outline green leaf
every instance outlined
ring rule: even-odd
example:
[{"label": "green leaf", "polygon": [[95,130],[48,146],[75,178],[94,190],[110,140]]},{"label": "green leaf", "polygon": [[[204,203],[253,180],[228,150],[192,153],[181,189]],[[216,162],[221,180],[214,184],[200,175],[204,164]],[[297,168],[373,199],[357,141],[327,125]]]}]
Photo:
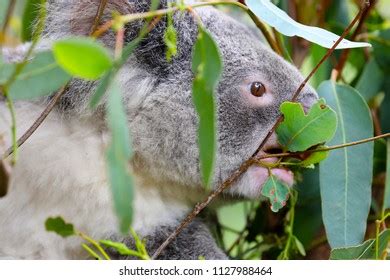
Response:
[{"label": "green leaf", "polygon": [[323,224],[322,220],[320,191],[319,182],[319,166],[314,169],[306,169],[302,171],[302,181],[298,182],[294,189],[298,191],[299,197],[295,207],[294,234],[303,244],[307,248],[309,248],[313,240],[318,233]]},{"label": "green leaf", "polygon": [[217,45],[209,33],[201,27],[199,27],[199,34],[195,46],[192,67],[195,77],[193,81],[192,94],[194,104],[199,117],[198,137],[200,161],[201,170],[204,184],[208,187],[212,178],[214,166],[216,150],[216,122],[215,109],[214,92],[222,71],[222,63]]},{"label": "green leaf", "polygon": [[[281,33],[287,36],[297,36],[327,48],[331,48],[335,42],[339,39],[339,36],[321,28],[304,25],[295,21],[291,18],[282,10],[275,6],[270,0],[247,0],[246,4],[253,13],[269,25],[275,28]],[[362,42],[353,42],[343,39],[337,47],[336,49],[364,47],[370,47],[370,44]]]},{"label": "green leaf", "polygon": [[97,42],[92,39],[83,37],[84,38],[71,38],[57,41],[53,46],[53,51],[58,64],[71,74],[78,77],[89,80],[95,80],[99,78],[112,67],[113,63],[112,59],[107,49]]},{"label": "green leaf", "polygon": [[129,161],[132,153],[130,139],[130,133],[128,127],[127,118],[122,101],[121,90],[115,81],[110,85],[107,106],[107,117],[108,125],[110,129],[112,137],[111,143],[107,151],[108,173],[111,184],[115,208],[120,224],[120,228],[123,234],[128,233],[132,221],[133,207],[132,209],[133,195],[133,180],[129,173]]},{"label": "green leaf", "polygon": [[22,19],[22,38],[24,42],[33,40],[32,39],[32,35],[34,31],[34,27],[38,18],[39,12],[39,5],[43,4],[47,1],[39,0],[27,0],[25,6]]},{"label": "green leaf", "polygon": [[[68,83],[71,77],[58,66],[51,52],[43,52],[38,54],[30,61],[26,65],[11,85],[9,91],[11,98],[15,100],[24,99],[31,99],[51,94],[52,93]],[[6,67],[13,67],[15,66],[9,65]]]},{"label": "green leaf", "polygon": [[303,245],[300,241],[296,236],[291,237],[293,238],[294,246],[297,250],[302,256],[306,256],[306,252]]},{"label": "green leaf", "polygon": [[168,62],[172,61],[172,57],[176,56],[177,52],[177,33],[175,28],[173,24],[172,13],[168,13],[167,18],[167,27],[164,34],[164,42],[167,48],[166,53],[166,57]]},{"label": "green leaf", "polygon": [[[301,67],[301,71],[302,71],[304,76],[310,75],[310,73],[321,59],[326,54],[327,50],[317,45],[313,44],[310,46],[310,50],[303,63]],[[322,81],[329,79],[331,73],[332,67],[330,60],[326,60],[320,66],[311,79],[310,84],[315,88],[319,86]]]},{"label": "green leaf", "polygon": [[1,56],[0,57],[0,84],[5,84],[7,81],[11,76],[15,70],[16,64],[8,64],[4,63]]},{"label": "green leaf", "polygon": [[[336,248],[331,251],[330,260],[350,260],[371,259],[375,259],[375,239],[370,239],[359,245],[342,248]],[[390,240],[390,229],[386,229],[380,233],[379,238],[379,257],[386,249]]]},{"label": "green leaf", "polygon": [[117,250],[119,254],[124,255],[139,256],[139,254],[137,251],[129,249],[125,244],[118,242],[114,242],[110,240],[100,240],[99,243],[108,247],[109,247],[113,248]]},{"label": "green leaf", "polygon": [[[371,202],[371,189],[373,161],[373,142],[332,151],[327,159],[320,163],[320,178],[323,218],[328,239],[332,248],[359,245],[363,240],[366,228],[366,222]],[[365,101],[355,89],[344,85],[337,85],[331,81],[325,81],[318,89],[319,95],[327,100],[328,104],[336,111],[339,120],[335,136],[328,144],[330,145],[343,144],[368,138],[373,136],[373,126],[370,111]]]},{"label": "green leaf", "polygon": [[54,218],[48,218],[45,223],[45,226],[46,230],[50,232],[54,232],[61,236],[65,238],[76,234],[75,230],[73,225],[65,222],[62,217],[58,217]]},{"label": "green leaf", "polygon": [[371,59],[365,66],[362,74],[356,86],[356,90],[358,90],[367,101],[373,98],[381,89],[384,79],[384,74],[378,65],[375,59]]},{"label": "green leaf", "polygon": [[284,120],[278,127],[276,131],[280,142],[289,151],[293,152],[300,151],[304,151],[313,146],[330,140],[334,135],[337,123],[336,113],[329,107],[325,105],[325,101],[321,99],[311,108],[307,115],[305,114],[301,103],[285,102],[282,104],[280,109],[284,116]]},{"label": "green leaf", "polygon": [[[307,158],[299,163],[301,166],[306,167],[310,166],[311,165],[316,164],[324,160],[328,157],[329,153],[329,151],[321,151],[317,152],[314,152],[310,154]],[[326,146],[321,146],[317,148],[321,148]]]},{"label": "green leaf", "polygon": [[92,96],[90,100],[90,108],[94,109],[95,108],[98,106],[102,98],[105,94],[108,88],[115,76],[116,71],[114,70],[109,70],[111,71],[107,72],[99,82],[99,84],[95,92]]},{"label": "green leaf", "polygon": [[370,35],[369,37],[373,47],[374,57],[379,65],[386,74],[390,73],[390,28],[386,29],[377,31]]},{"label": "green leaf", "polygon": [[3,26],[3,22],[5,18],[7,10],[8,4],[9,4],[9,0],[0,0],[0,26]]},{"label": "green leaf", "polygon": [[288,186],[287,186],[280,181],[276,179],[273,175],[270,175],[268,179],[264,185],[262,189],[261,194],[266,197],[269,198],[271,205],[271,209],[273,212],[277,212],[286,205],[286,202],[288,198],[289,194],[289,190]]},{"label": "green leaf", "polygon": [[387,156],[386,171],[386,175],[385,190],[384,195],[383,210],[388,209],[390,209],[390,139],[388,139],[387,142]]}]

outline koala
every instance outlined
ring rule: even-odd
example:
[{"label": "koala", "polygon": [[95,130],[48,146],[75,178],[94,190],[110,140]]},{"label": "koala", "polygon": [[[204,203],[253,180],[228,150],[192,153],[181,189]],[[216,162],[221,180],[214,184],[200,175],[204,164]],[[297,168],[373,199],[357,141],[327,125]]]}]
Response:
[{"label": "koala", "polygon": [[[114,210],[107,173],[105,153],[111,137],[105,122],[105,98],[96,110],[89,109],[89,100],[97,86],[96,82],[73,79],[59,103],[47,119],[19,150],[19,158],[13,170],[8,195],[0,200],[0,259],[83,259],[88,257],[81,247],[79,237],[62,238],[45,230],[44,223],[48,217],[62,216],[79,230],[97,239],[112,239],[133,245],[130,237],[121,235]],[[188,12],[176,12],[173,18],[178,37],[178,53],[169,63],[165,56],[164,31],[168,23],[163,16],[138,46],[119,73],[118,78],[123,94],[134,154],[130,164],[135,183],[134,217],[132,227],[145,241],[151,255],[194,206],[208,195],[202,183],[197,138],[198,117],[192,101],[192,83],[194,76],[191,67],[193,48],[198,32],[198,21]],[[298,70],[263,44],[259,35],[250,28],[213,7],[203,7],[195,9],[204,26],[216,41],[223,61],[223,73],[215,92],[217,115],[217,152],[214,176],[211,184],[214,189],[230,176],[246,159],[253,155],[279,116],[281,103],[291,98],[303,79]],[[61,38],[89,34],[100,0],[48,0],[48,20],[39,50],[50,47],[50,43]],[[227,259],[226,255],[217,245],[205,219],[197,218],[160,254],[160,259]],[[267,169],[260,166],[251,166],[219,199],[219,205],[230,199],[258,199],[263,185],[269,176]],[[18,134],[22,134],[43,110],[51,97],[15,102]],[[150,0],[109,0],[102,21],[109,19],[114,10],[123,14],[149,11]],[[0,101],[0,133],[3,141],[2,148],[10,146],[10,118],[5,103]],[[306,86],[298,98],[306,110],[317,100],[317,94],[313,88]],[[126,25],[125,42],[133,41],[144,22],[138,21]],[[27,47],[23,46],[16,49],[3,49],[3,59],[9,62],[17,60]],[[291,187],[294,180],[291,171],[275,168],[272,173]],[[274,134],[258,154],[267,154],[278,148],[277,138]],[[115,33],[109,32],[99,40],[112,50],[115,40]],[[114,252],[110,252],[113,258],[124,258]],[[159,8],[167,7],[168,3],[162,0]]]}]

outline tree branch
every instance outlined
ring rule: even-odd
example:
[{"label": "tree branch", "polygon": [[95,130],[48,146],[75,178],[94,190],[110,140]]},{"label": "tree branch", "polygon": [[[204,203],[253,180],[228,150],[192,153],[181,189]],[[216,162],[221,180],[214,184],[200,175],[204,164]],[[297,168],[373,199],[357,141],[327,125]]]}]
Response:
[{"label": "tree branch", "polygon": [[385,133],[387,134],[384,134],[369,138],[356,141],[337,145],[309,150],[306,151],[289,153],[290,152],[274,154],[270,154],[259,157],[256,161],[263,159],[276,157],[277,158],[298,156],[309,152],[312,153],[328,151],[344,148],[348,147],[362,144],[384,138],[386,138],[390,137],[390,133]]},{"label": "tree branch", "polygon": [[[159,247],[153,254],[152,259],[157,259],[162,252],[176,237],[186,226],[190,224],[193,219],[206,207],[220,194],[224,191],[244,173],[256,160],[258,152],[261,150],[274,132],[276,128],[282,120],[282,116],[279,116],[276,122],[267,135],[262,141],[260,145],[254,154],[247,160],[224,182],[219,186],[202,202],[197,204],[194,208],[179,225],[168,237]],[[291,101],[296,101],[298,96],[309,80],[315,73],[324,61],[332,54],[335,49],[355,24],[361,17],[366,8],[364,8],[359,12],[353,20],[344,31],[343,33],[311,72],[301,84],[296,91],[292,97]]]},{"label": "tree branch", "polygon": [[[43,122],[47,117],[61,98],[65,91],[66,87],[63,87],[54,95],[44,110],[29,129],[19,138],[17,142],[17,146],[19,147],[25,143],[28,138],[32,135]],[[13,148],[11,147],[6,150],[6,151],[3,156],[3,159],[7,158],[7,157],[13,153]]]},{"label": "tree branch", "polygon": [[107,4],[107,0],[101,0],[94,19],[94,22],[91,28],[90,35],[91,36],[97,29],[100,23],[100,21],[102,17]]},{"label": "tree branch", "polygon": [[[352,35],[351,34],[350,40],[354,41],[361,31],[362,28],[365,20],[369,14],[370,10],[373,8],[376,3],[376,0],[364,0],[364,7],[361,17],[361,19]],[[339,80],[341,78],[343,69],[346,63],[350,50],[351,49],[344,49],[336,66],[333,71],[334,72],[333,77],[335,81]]]}]

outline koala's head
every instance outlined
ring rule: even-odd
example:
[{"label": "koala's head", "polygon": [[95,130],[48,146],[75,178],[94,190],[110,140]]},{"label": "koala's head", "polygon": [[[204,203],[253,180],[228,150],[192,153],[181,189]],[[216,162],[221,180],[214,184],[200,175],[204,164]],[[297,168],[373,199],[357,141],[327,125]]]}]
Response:
[{"label": "koala's head", "polygon": [[[121,73],[121,78],[129,113],[129,122],[132,134],[134,154],[134,170],[153,181],[186,187],[202,187],[197,139],[198,117],[193,105],[192,96],[192,83],[194,76],[191,68],[193,47],[197,36],[197,23],[192,14],[187,12],[178,12],[173,15],[178,38],[178,54],[168,63],[165,55],[166,49],[163,38],[167,22],[162,18],[139,46]],[[275,122],[280,113],[279,108],[282,102],[290,99],[303,80],[298,70],[261,43],[260,38],[249,28],[214,8],[207,7],[196,9],[205,27],[211,34],[218,46],[223,60],[223,73],[215,93],[215,98],[217,105],[218,150],[213,183],[214,188],[225,180],[247,159],[255,152]],[[261,167],[251,167],[231,188],[228,192],[249,197],[257,197],[268,175],[267,170]],[[150,4],[148,0],[113,0],[108,2],[117,7],[129,7],[124,12],[146,12]],[[318,96],[310,86],[306,86],[298,99],[307,110],[315,101]],[[134,39],[142,23],[137,22],[126,26],[126,42]],[[288,184],[292,184],[292,175],[283,169],[274,169],[273,173]],[[274,136],[265,146],[262,152],[278,147]]]}]

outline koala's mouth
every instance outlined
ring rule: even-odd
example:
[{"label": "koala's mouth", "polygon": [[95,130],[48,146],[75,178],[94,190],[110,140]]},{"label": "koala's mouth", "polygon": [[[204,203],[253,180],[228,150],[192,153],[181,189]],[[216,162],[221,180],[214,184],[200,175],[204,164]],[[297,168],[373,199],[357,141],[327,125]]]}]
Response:
[{"label": "koala's mouth", "polygon": [[278,168],[268,168],[267,165],[271,165],[277,163],[279,159],[276,157],[272,157],[272,154],[277,154],[282,152],[281,146],[278,142],[277,137],[274,133],[270,138],[264,146],[263,149],[258,152],[257,157],[271,156],[260,160],[264,163],[264,166],[260,165],[260,164],[252,167],[255,174],[260,177],[259,178],[260,189],[263,186],[269,177],[269,172],[279,180],[284,183],[290,187],[294,184],[294,175],[292,171],[286,168],[276,167]]}]

